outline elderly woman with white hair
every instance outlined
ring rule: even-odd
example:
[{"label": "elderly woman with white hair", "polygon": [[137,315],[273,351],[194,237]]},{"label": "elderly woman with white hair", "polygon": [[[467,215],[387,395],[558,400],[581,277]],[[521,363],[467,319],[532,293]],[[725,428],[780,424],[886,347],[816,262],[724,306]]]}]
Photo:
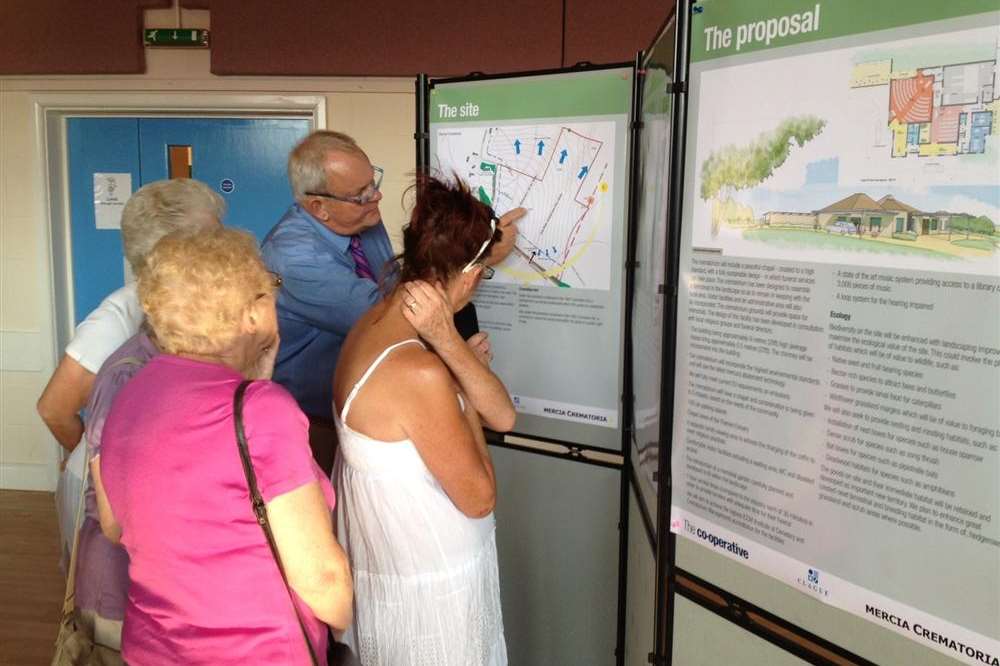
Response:
[{"label": "elderly woman with white hair", "polygon": [[[109,295],[78,327],[64,354],[37,403],[38,413],[56,438],[65,449],[72,452],[81,439],[84,429],[79,413],[87,401],[97,372],[110,354],[137,332],[142,319],[135,283],[130,282]],[[145,257],[162,236],[179,229],[196,229],[220,224],[226,207],[223,199],[205,184],[191,179],[172,179],[153,182],[143,187],[130,197],[122,213],[121,230],[124,253],[135,275],[141,270]]]},{"label": "elderly woman with white hair", "polygon": [[130,581],[122,641],[122,659],[131,664],[325,663],[327,634],[323,622],[338,630],[348,625],[352,610],[352,583],[347,559],[332,531],[333,486],[312,459],[308,443],[308,421],[289,392],[270,380],[279,339],[274,298],[281,279],[265,270],[252,235],[221,228],[193,234],[170,234],[152,250],[139,276],[139,297],[161,354],[153,358],[118,392],[103,428],[97,496],[102,530],[111,540],[120,540],[130,557]]},{"label": "elderly woman with white hair", "polygon": [[[110,294],[79,326],[38,403],[39,412],[59,442],[73,453],[60,481],[59,498],[60,523],[65,551],[72,545],[74,520],[85,458],[99,459],[101,426],[115,393],[157,350],[148,337],[138,331],[143,318],[134,281]],[[191,179],[158,180],[139,189],[127,202],[122,214],[121,231],[125,256],[136,274],[144,268],[146,256],[163,236],[174,231],[193,232],[219,225],[226,208],[223,199],[205,184]],[[100,531],[93,487],[87,489],[85,517],[80,529],[74,603],[98,644],[115,650],[119,648],[126,590],[128,559],[123,549],[104,538]],[[86,447],[77,447],[85,427],[78,413],[86,403]]]}]

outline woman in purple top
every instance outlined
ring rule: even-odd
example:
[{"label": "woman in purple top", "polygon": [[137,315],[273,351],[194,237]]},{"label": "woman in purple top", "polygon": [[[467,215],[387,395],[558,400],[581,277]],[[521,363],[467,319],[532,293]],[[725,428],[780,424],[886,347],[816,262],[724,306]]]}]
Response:
[{"label": "woman in purple top", "polygon": [[[326,624],[339,631],[349,623],[352,610],[352,586],[347,558],[333,536],[330,512],[334,503],[332,487],[312,459],[308,443],[308,422],[289,393],[270,379],[278,342],[274,300],[278,280],[265,270],[251,235],[231,229],[218,229],[191,235],[168,235],[153,249],[139,278],[139,297],[161,353],[150,360],[119,392],[105,422],[95,484],[101,529],[108,538],[122,543],[129,555],[129,584],[122,639],[123,660],[131,664],[309,664],[310,647],[320,663],[325,663]],[[243,421],[252,465],[289,584],[287,590],[253,511],[235,437],[233,398],[243,379],[256,379],[244,393]]]},{"label": "woman in purple top", "polygon": [[[120,545],[110,542],[101,532],[93,484],[89,484],[86,494],[86,516],[80,528],[75,589],[75,602],[85,622],[92,626],[96,643],[119,650],[128,583],[128,556]],[[105,361],[96,377],[87,406],[85,437],[94,474],[99,474],[101,433],[113,400],[121,388],[159,351],[146,333],[141,331],[126,342]]]}]

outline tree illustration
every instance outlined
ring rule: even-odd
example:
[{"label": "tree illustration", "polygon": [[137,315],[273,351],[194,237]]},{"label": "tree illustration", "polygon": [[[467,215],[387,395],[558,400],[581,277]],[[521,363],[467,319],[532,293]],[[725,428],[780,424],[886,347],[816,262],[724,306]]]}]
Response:
[{"label": "tree illustration", "polygon": [[[785,119],[773,130],[759,134],[749,145],[728,145],[710,154],[702,164],[700,196],[704,200],[730,200],[732,192],[756,186],[768,179],[788,158],[793,144],[800,147],[817,136],[826,125],[826,121],[814,116],[806,115]],[[712,228],[713,237],[718,231],[718,221],[713,215]]]},{"label": "tree illustration", "polygon": [[964,230],[967,240],[972,232],[986,236],[995,235],[996,229],[993,220],[987,216],[972,217],[971,215],[962,214],[953,218],[949,227],[949,239],[952,231],[960,232]]},{"label": "tree illustration", "polygon": [[825,128],[826,120],[813,116],[801,116],[784,120],[774,130],[760,134],[752,143],[742,146],[730,145],[710,154],[702,166],[701,198],[705,200],[715,197],[721,192],[744,189],[758,185],[772,175],[788,158],[793,142],[800,147],[818,135]]}]

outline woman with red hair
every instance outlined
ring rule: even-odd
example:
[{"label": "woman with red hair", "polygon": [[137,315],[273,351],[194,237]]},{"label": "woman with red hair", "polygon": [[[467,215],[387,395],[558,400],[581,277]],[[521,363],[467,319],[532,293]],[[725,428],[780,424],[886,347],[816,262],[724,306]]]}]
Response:
[{"label": "woman with red hair", "polygon": [[495,214],[461,183],[423,177],[417,184],[417,202],[404,233],[404,251],[397,257],[398,285],[357,323],[344,343],[334,381],[334,405],[340,440],[333,478],[339,493],[337,520],[339,536],[352,564],[356,598],[354,622],[344,637],[364,665],[498,665],[507,663],[500,603],[493,509],[496,496],[495,476],[481,426],[504,432],[513,426],[515,413],[506,390],[489,368],[489,347],[471,348],[456,331],[451,315],[468,303],[480,280],[492,276],[492,269],[484,264],[492,246],[501,238]]}]

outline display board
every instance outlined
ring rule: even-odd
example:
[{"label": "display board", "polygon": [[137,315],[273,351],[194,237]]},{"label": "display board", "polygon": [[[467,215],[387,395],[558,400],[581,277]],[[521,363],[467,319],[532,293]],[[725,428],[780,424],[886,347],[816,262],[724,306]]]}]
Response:
[{"label": "display board", "polygon": [[648,655],[654,650],[655,580],[655,549],[650,541],[646,532],[641,526],[643,520],[639,504],[642,500],[634,487],[629,494],[628,508],[629,512],[627,602],[626,606],[625,665],[648,664]]},{"label": "display board", "polygon": [[705,0],[693,16],[678,308],[670,531],[788,584],[792,588],[967,664],[1000,664],[1000,231],[1000,161],[998,155],[1000,17],[995,0],[937,3],[803,2],[746,3]]},{"label": "display board", "polygon": [[490,449],[497,478],[496,536],[504,630],[510,664],[533,666],[568,664],[583,666],[604,666],[615,663],[618,557],[619,490],[621,470],[496,447]]},{"label": "display board", "polygon": [[666,273],[671,107],[670,85],[673,68],[675,25],[671,20],[645,57],[640,122],[637,200],[636,205],[635,260],[631,315],[632,368],[634,409],[631,437],[631,459],[645,515],[655,520],[657,501],[657,474],[660,446],[661,367]]},{"label": "display board", "polygon": [[493,279],[480,284],[475,299],[480,328],[490,334],[495,358],[493,368],[510,391],[518,416],[515,433],[581,445],[621,450],[622,343],[624,312],[624,260],[626,244],[629,130],[633,67],[616,67],[499,78],[474,78],[432,81],[428,97],[431,171],[449,178],[454,174],[468,182],[474,193],[500,215],[515,207],[527,207],[513,253],[499,266]]}]

